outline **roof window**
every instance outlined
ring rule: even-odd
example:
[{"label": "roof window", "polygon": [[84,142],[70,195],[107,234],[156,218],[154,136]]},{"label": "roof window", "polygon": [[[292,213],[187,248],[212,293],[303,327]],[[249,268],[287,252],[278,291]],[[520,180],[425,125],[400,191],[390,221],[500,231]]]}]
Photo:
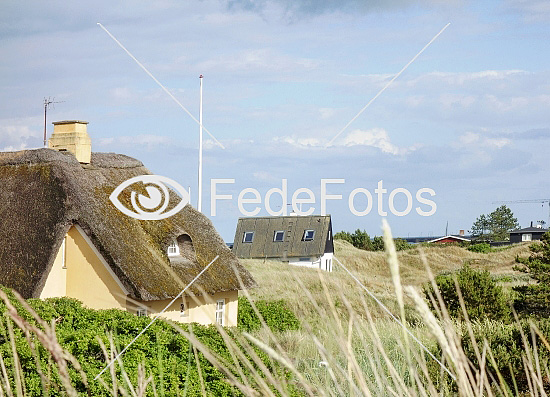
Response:
[{"label": "roof window", "polygon": [[254,232],[250,231],[246,231],[248,232],[244,232],[243,237],[243,243],[251,243],[253,242]]},{"label": "roof window", "polygon": [[284,240],[284,231],[275,231],[274,234],[273,241],[276,242],[283,242]]},{"label": "roof window", "polygon": [[301,240],[306,241],[312,241],[314,238],[315,231],[313,230],[305,230],[304,232],[303,239]]}]

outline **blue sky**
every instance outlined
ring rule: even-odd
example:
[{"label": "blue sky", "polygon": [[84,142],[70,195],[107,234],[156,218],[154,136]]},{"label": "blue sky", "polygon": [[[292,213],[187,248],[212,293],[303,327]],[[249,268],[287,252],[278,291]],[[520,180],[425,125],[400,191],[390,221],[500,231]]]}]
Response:
[{"label": "blue sky", "polygon": [[[194,115],[198,115],[199,74],[204,74],[204,124],[227,148],[220,149],[207,139],[205,151],[205,210],[209,216],[209,181],[213,178],[235,178],[235,184],[222,186],[222,193],[234,195],[234,201],[219,201],[213,222],[226,241],[232,241],[239,212],[235,198],[243,188],[252,187],[264,194],[287,178],[290,194],[299,187],[310,188],[318,196],[321,178],[345,178],[347,183],[330,187],[330,194],[342,194],[345,200],[328,202],[335,230],[365,229],[372,235],[380,234],[381,219],[375,210],[361,218],[349,213],[346,196],[357,186],[373,192],[380,179],[388,190],[401,187],[414,192],[426,186],[436,191],[437,212],[432,216],[387,216],[396,236],[442,234],[448,221],[450,233],[469,228],[477,216],[497,208],[493,201],[548,198],[548,151],[550,140],[550,5],[545,1],[518,0],[465,2],[453,1],[220,0],[166,1],[96,1],[91,9],[88,2],[2,1],[0,13],[0,151],[40,147],[42,138],[44,96],[64,102],[49,111],[49,122],[66,119],[86,119],[94,150],[123,153],[140,159],[154,173],[167,176],[190,188],[196,200],[198,126],[96,24],[101,21]],[[451,25],[328,149],[324,145],[449,21]],[[538,204],[510,204],[522,225],[548,217],[548,208]]]}]

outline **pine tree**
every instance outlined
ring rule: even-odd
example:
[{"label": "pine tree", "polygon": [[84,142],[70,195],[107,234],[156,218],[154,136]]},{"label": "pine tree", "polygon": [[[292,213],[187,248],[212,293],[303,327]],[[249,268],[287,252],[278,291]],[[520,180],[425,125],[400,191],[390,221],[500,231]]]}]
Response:
[{"label": "pine tree", "polygon": [[516,270],[522,271],[528,274],[536,283],[513,288],[518,294],[515,306],[518,311],[528,314],[536,314],[546,316],[550,316],[550,232],[546,232],[542,237],[540,243],[536,242],[530,245],[531,255],[526,258],[516,258],[516,261],[522,265],[516,266]]},{"label": "pine tree", "polygon": [[506,205],[502,205],[489,214],[487,215],[482,214],[475,221],[470,231],[473,236],[480,240],[490,239],[494,241],[501,241],[509,239],[509,231],[519,228],[519,225],[511,210]]}]

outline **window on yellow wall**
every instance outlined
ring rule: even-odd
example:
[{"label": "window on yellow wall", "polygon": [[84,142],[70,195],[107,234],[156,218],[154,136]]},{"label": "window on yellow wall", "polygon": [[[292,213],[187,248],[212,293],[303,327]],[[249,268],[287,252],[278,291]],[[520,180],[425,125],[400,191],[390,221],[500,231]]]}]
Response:
[{"label": "window on yellow wall", "polygon": [[61,251],[62,249],[61,255],[62,253],[62,268],[65,269],[66,269],[66,237],[65,237],[62,242]]},{"label": "window on yellow wall", "polygon": [[187,317],[188,315],[188,307],[187,309],[186,304],[184,300],[181,304],[180,302],[180,316],[183,317]]},{"label": "window on yellow wall", "polygon": [[215,319],[217,323],[223,326],[224,325],[225,309],[225,299],[220,299],[222,300],[217,300],[216,304],[216,308]]},{"label": "window on yellow wall", "polygon": [[148,313],[147,312],[147,308],[138,308],[136,312],[136,315],[139,317],[147,317]]}]

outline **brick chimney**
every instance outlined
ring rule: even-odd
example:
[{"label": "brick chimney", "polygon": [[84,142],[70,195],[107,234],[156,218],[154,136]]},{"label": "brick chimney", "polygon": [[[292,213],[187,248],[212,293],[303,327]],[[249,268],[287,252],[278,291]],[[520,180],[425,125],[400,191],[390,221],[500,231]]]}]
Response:
[{"label": "brick chimney", "polygon": [[65,121],[61,121],[53,122],[54,130],[52,135],[48,142],[48,147],[60,151],[68,151],[72,153],[80,163],[88,164],[91,160],[91,140],[87,132],[87,121],[71,120],[67,120]]}]

